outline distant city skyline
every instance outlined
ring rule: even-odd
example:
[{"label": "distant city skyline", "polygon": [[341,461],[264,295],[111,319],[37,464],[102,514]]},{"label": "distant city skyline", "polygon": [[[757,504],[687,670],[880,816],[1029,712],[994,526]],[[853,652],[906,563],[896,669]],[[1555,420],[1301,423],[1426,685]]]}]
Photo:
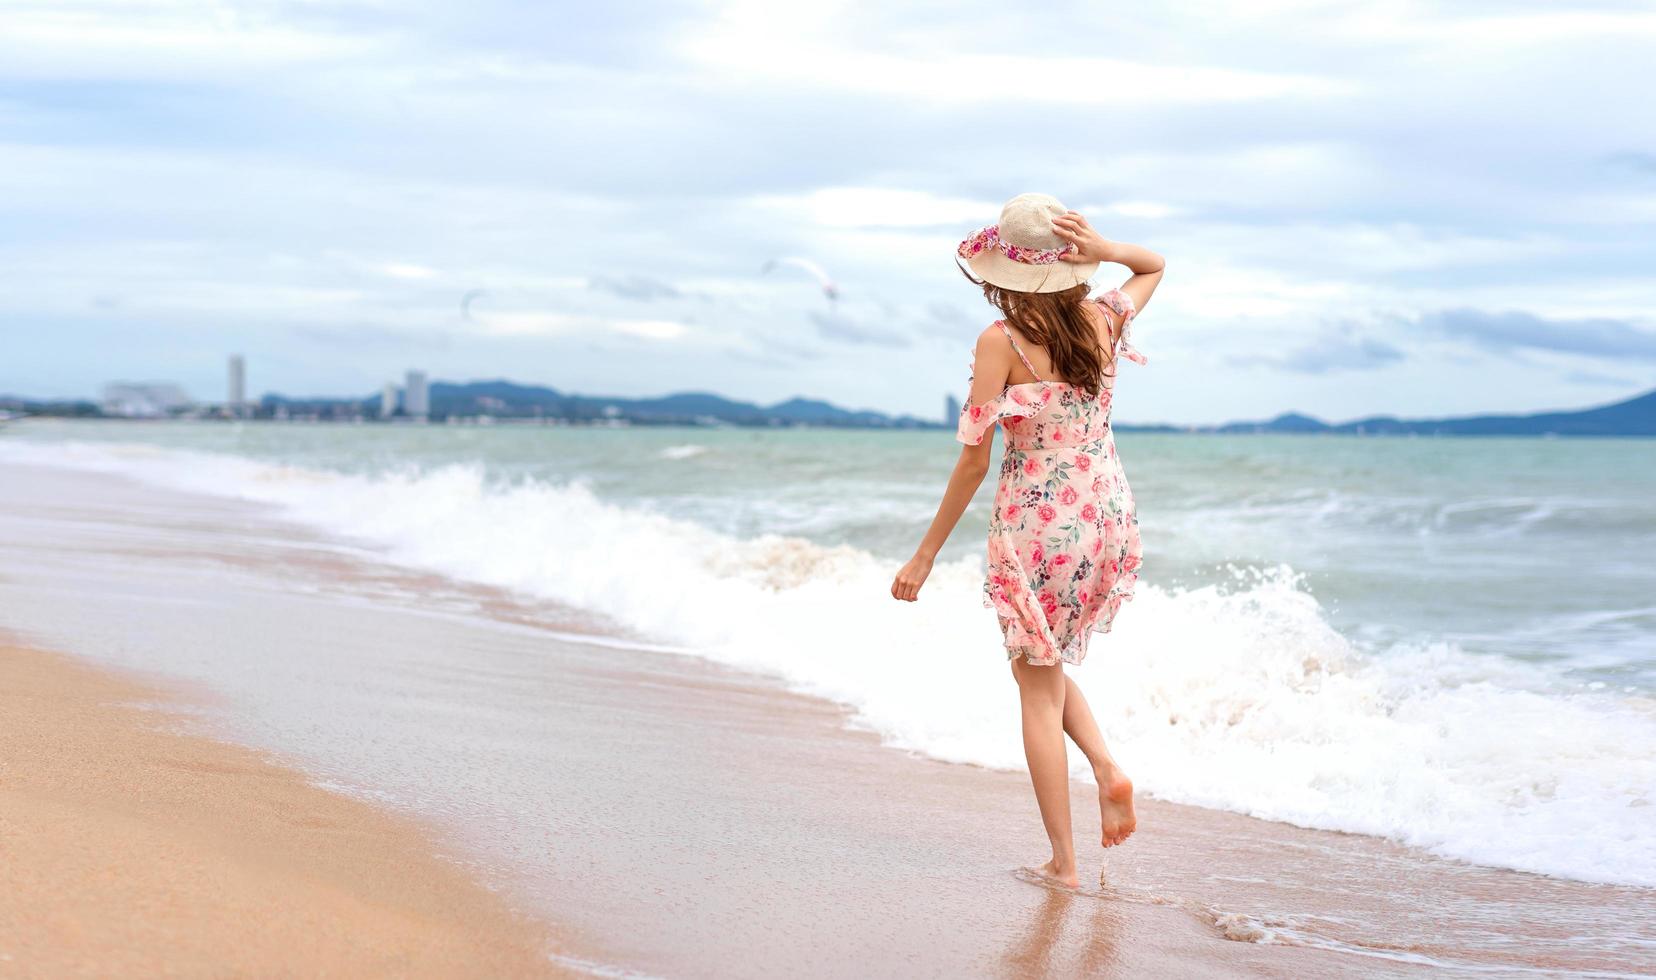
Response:
[{"label": "distant city skyline", "polygon": [[[222,400],[193,397],[183,385],[170,380],[112,381],[101,384],[96,398],[47,399],[53,401],[93,400],[106,415],[147,418],[165,417],[183,411],[207,412],[232,417],[250,417],[261,399],[249,399],[247,392],[247,359],[241,354],[230,354],[225,361],[225,394]],[[404,385],[400,388],[395,381],[386,381],[380,389],[378,416],[387,419],[401,415],[423,421],[430,413],[429,379],[425,371],[410,368],[404,374]],[[342,403],[353,403],[360,400],[349,394],[336,394],[327,398]],[[279,392],[266,392],[260,397],[285,396]],[[13,393],[0,391],[0,398]]]},{"label": "distant city skyline", "polygon": [[[942,391],[964,398],[972,340],[996,315],[952,265],[953,246],[1018,191],[1047,190],[1087,213],[1106,236],[1143,242],[1169,257],[1168,277],[1136,330],[1150,365],[1123,370],[1119,419],[1198,424],[1302,410],[1328,418],[1534,410],[1609,402],[1656,384],[1656,123],[1644,103],[1656,11],[1611,1],[1568,5],[1420,2],[1399,13],[1356,2],[1057,7],[1050,18],[987,2],[929,6],[727,3],[570,8],[504,0],[341,7],[225,1],[210,18],[193,6],[77,1],[70,30],[54,6],[0,3],[4,141],[0,144],[1,394],[95,397],[109,379],[171,378],[202,399],[224,391],[225,349],[247,357],[249,394],[375,391],[416,363],[433,378],[494,378],[635,396],[705,389],[767,404],[797,395],[932,419]],[[1106,267],[1096,285],[1115,286],[1126,272]],[[1056,47],[1053,23],[1081,47]],[[832,299],[808,265],[832,274]]]}]

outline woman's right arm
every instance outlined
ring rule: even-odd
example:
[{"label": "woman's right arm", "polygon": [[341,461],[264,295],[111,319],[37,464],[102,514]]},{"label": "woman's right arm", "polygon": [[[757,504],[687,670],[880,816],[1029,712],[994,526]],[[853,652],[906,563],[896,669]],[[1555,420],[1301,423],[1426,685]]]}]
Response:
[{"label": "woman's right arm", "polygon": [[1138,245],[1116,242],[1107,242],[1107,252],[1111,257],[1103,261],[1112,261],[1127,266],[1134,274],[1120,287],[1121,291],[1131,297],[1138,312],[1142,311],[1162,279],[1166,261],[1157,253]]},{"label": "woman's right arm", "polygon": [[993,433],[992,428],[978,446],[963,446],[934,518],[914,555],[896,574],[891,590],[892,597],[906,601],[916,601],[921,587],[928,577],[938,553],[968,507],[989,470]]},{"label": "woman's right arm", "polygon": [[[990,467],[994,430],[990,427],[978,444],[963,446],[935,515],[913,556],[897,573],[891,589],[892,597],[906,601],[915,601],[922,586],[929,575],[936,557],[974,497]],[[1009,378],[1014,355],[1008,339],[998,328],[991,326],[980,335],[974,356],[973,375],[966,410],[986,404],[1003,391]]]}]

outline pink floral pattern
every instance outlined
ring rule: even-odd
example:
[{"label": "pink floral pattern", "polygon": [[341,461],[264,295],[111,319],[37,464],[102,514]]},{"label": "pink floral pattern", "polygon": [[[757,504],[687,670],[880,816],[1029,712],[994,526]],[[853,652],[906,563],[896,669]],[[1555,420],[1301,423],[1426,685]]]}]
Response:
[{"label": "pink floral pattern", "polygon": [[[1093,631],[1109,632],[1122,601],[1132,598],[1142,557],[1136,505],[1115,446],[1109,420],[1114,388],[1106,385],[1094,398],[1063,382],[1036,381],[1008,386],[988,403],[963,407],[957,431],[959,441],[976,446],[997,423],[1005,433],[1006,443],[989,531],[984,604],[997,610],[1009,659],[1023,655],[1030,664],[1082,663]],[[1099,300],[1129,324],[1134,313],[1131,298],[1113,289]],[[1145,358],[1128,346],[1124,329],[1117,353],[1141,364]]]},{"label": "pink floral pattern", "polygon": [[1136,309],[1132,297],[1118,289],[1111,289],[1093,300],[1117,315],[1122,323],[1117,354],[1143,366],[1146,362],[1145,356],[1136,349],[1131,342],[1133,320],[1136,316]]},{"label": "pink floral pattern", "polygon": [[1011,260],[1026,264],[1047,265],[1059,262],[1062,256],[1074,250],[1075,246],[1067,244],[1055,249],[1035,249],[1016,245],[999,237],[997,225],[990,225],[977,231],[961,242],[957,249],[959,258],[968,259],[990,248],[998,249]]}]

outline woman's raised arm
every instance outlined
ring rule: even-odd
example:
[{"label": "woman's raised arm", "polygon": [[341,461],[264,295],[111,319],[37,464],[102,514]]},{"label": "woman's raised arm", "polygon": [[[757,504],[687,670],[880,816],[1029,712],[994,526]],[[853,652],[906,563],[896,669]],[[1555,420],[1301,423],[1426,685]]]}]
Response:
[{"label": "woman's raised arm", "polygon": [[1062,256],[1062,260],[1074,263],[1109,262],[1125,266],[1134,273],[1119,289],[1131,297],[1137,311],[1142,312],[1161,280],[1166,263],[1162,256],[1142,246],[1104,239],[1078,212],[1071,211],[1053,219],[1054,230],[1061,237],[1076,247],[1075,251]]}]

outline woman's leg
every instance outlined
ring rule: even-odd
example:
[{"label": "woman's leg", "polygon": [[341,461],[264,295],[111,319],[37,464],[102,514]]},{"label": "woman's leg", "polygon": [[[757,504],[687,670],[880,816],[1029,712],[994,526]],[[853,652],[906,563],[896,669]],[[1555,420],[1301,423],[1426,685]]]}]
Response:
[{"label": "woman's leg", "polygon": [[1132,783],[1110,755],[1100,730],[1084,696],[1072,678],[1064,675],[1065,691],[1062,714],[1064,730],[1083,752],[1091,764],[1098,784],[1103,845],[1109,847],[1124,841],[1136,828]]},{"label": "woman's leg", "polygon": [[1063,725],[1065,709],[1066,679],[1061,666],[1033,666],[1020,656],[1010,660],[1020,691],[1023,738],[1028,766],[1042,819],[1051,842],[1053,858],[1042,870],[1072,887],[1078,883],[1071,826],[1068,770]]}]

